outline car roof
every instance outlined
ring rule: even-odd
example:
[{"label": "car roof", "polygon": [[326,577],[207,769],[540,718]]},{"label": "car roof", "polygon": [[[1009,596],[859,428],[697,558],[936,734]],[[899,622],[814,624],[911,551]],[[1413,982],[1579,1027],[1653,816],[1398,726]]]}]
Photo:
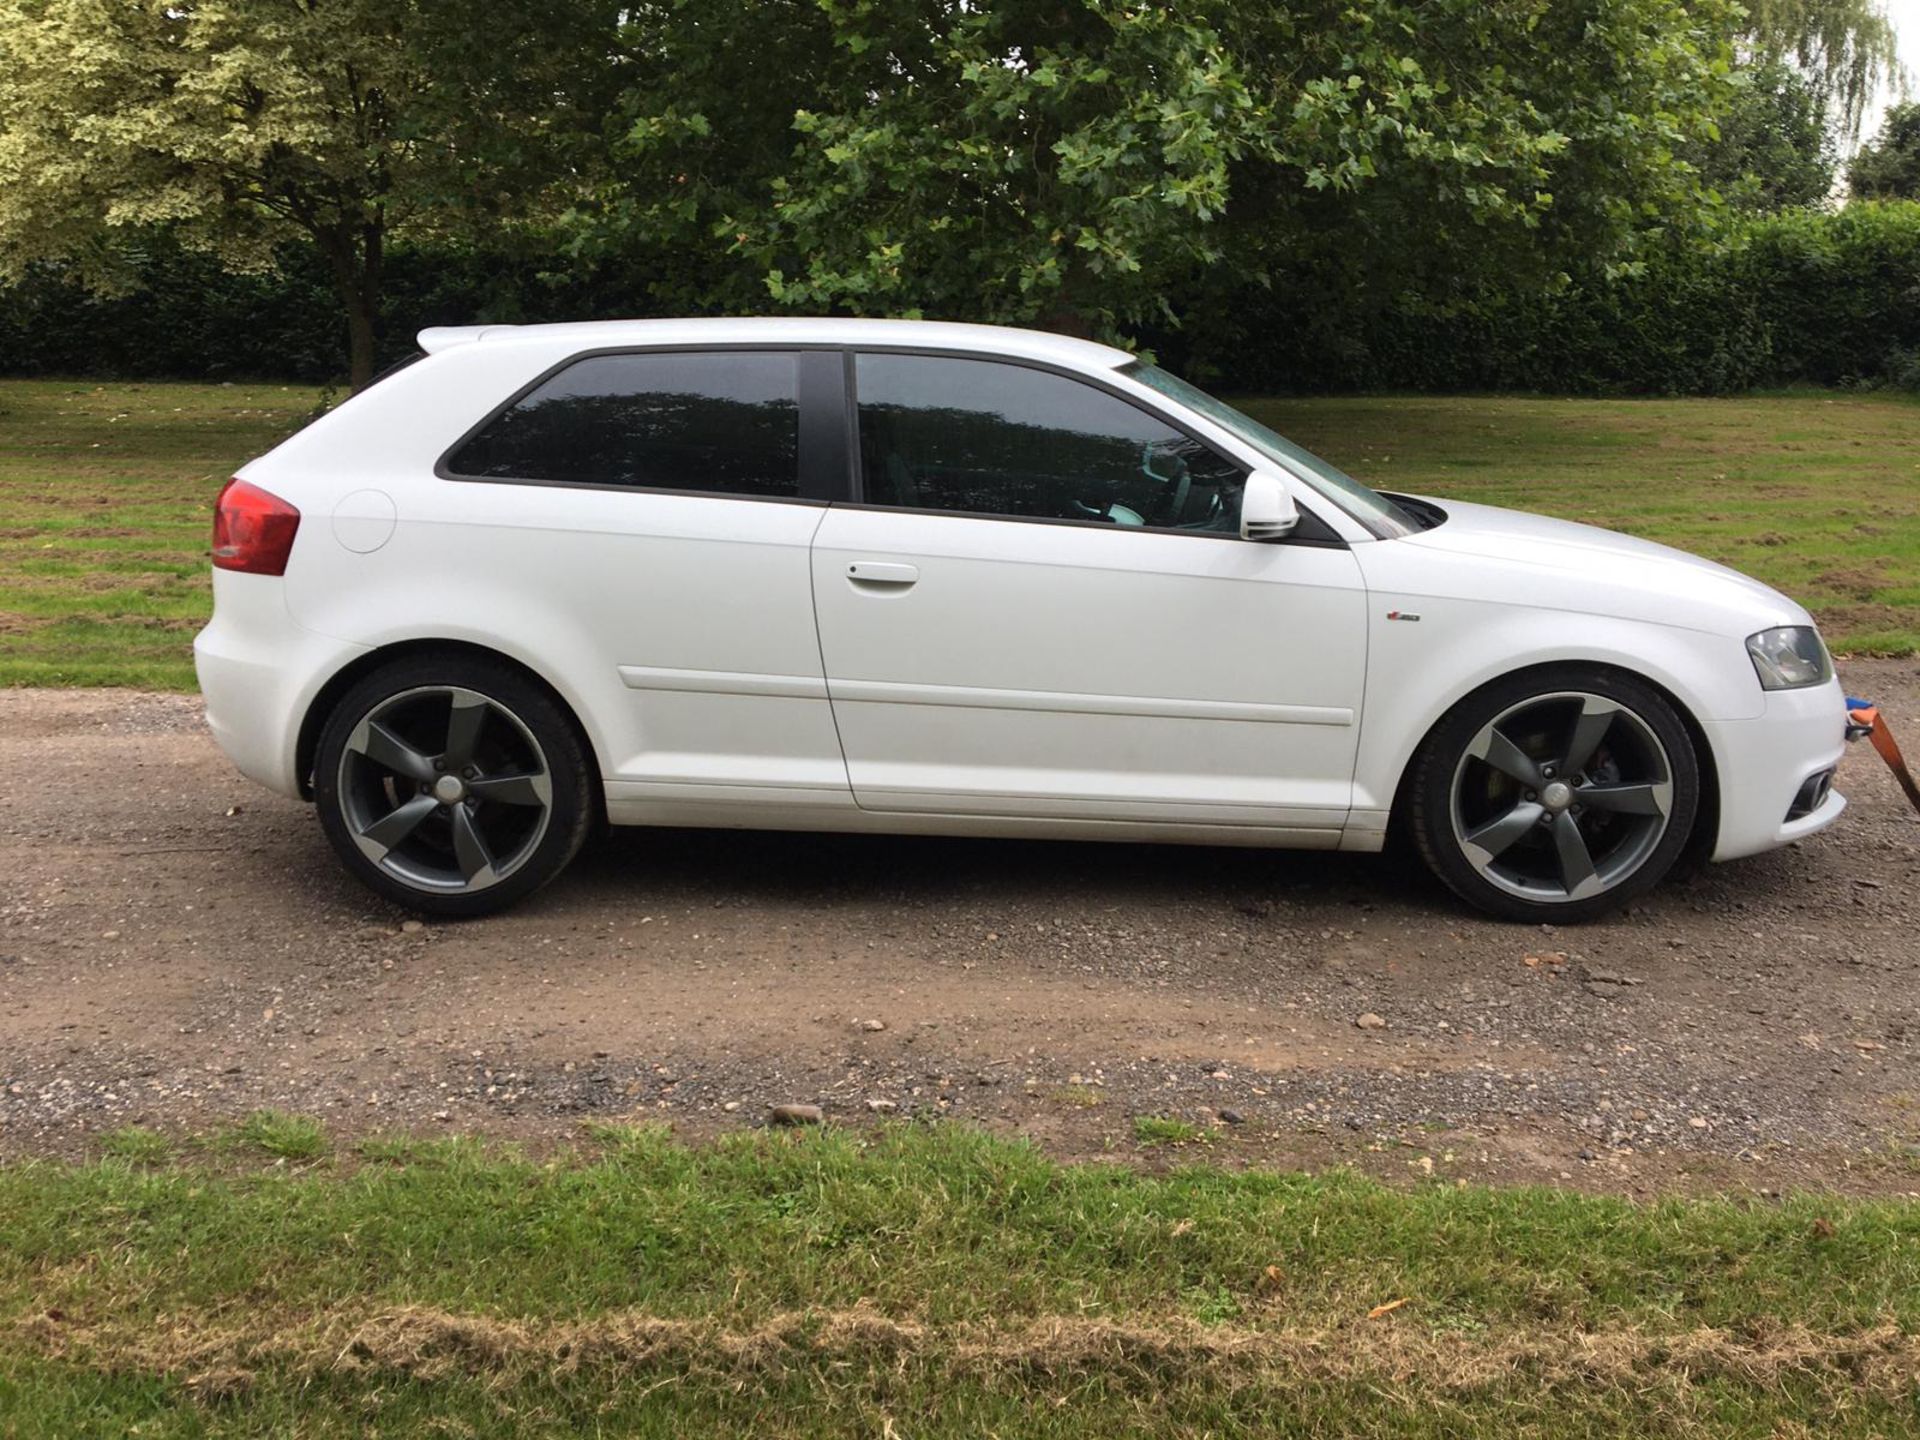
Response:
[{"label": "car roof", "polygon": [[433,327],[418,332],[419,347],[430,355],[461,344],[511,345],[534,342],[546,347],[561,341],[586,349],[691,345],[793,344],[900,347],[979,352],[1055,362],[1078,368],[1113,369],[1136,358],[1125,351],[1099,343],[1058,334],[1002,326],[911,320],[781,317],[617,320],[531,325],[490,325]]}]

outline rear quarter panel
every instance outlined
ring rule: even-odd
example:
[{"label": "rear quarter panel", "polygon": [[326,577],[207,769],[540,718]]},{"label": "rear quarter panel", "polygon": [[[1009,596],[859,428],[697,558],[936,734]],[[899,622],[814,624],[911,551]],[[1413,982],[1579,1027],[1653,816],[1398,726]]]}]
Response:
[{"label": "rear quarter panel", "polygon": [[[572,342],[464,344],[417,362],[341,405],[237,473],[300,507],[304,517],[286,575],[286,608],[299,627],[371,649],[421,638],[464,641],[504,653],[544,678],[578,714],[603,765],[619,743],[595,717],[613,714],[617,675],[599,677],[602,694],[586,693],[572,678],[594,674],[580,659],[592,650],[578,620],[547,588],[515,580],[543,572],[538,534],[530,538],[513,564],[484,546],[462,545],[442,524],[449,518],[490,510],[463,492],[506,488],[457,485],[436,477],[433,467],[443,452],[517,390],[577,348]],[[396,520],[390,541],[365,554],[347,549],[335,537],[333,518],[342,501],[360,491],[375,491],[391,499]]]}]

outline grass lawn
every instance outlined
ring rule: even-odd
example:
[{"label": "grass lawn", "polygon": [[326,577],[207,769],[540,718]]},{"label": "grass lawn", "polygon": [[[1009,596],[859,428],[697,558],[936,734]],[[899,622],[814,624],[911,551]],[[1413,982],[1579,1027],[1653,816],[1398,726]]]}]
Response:
[{"label": "grass lawn", "polygon": [[[1378,486],[1541,510],[1662,540],[1732,564],[1784,589],[1817,612],[1835,649],[1892,653],[1920,651],[1920,401],[1898,396],[1803,392],[1742,400],[1578,401],[1496,398],[1380,398],[1249,402],[1256,415]],[[0,381],[0,684],[125,684],[191,689],[189,641],[208,608],[205,551],[211,503],[231,469],[302,423],[319,393],[300,387]]]},{"label": "grass lawn", "polygon": [[371,1141],[340,1152],[311,1121],[269,1116],[187,1147],[138,1130],[111,1137],[101,1162],[0,1167],[0,1436],[166,1436],[951,1436],[1288,1435],[1785,1436],[1913,1433],[1920,1363],[1920,1207],[1895,1202],[1670,1200],[1646,1206],[1563,1191],[1383,1186],[1360,1178],[1065,1166],[958,1125],[750,1133],[689,1149],[659,1130],[601,1131],[542,1163],[466,1142]]},{"label": "grass lawn", "polygon": [[1251,413],[1375,487],[1537,511],[1657,540],[1732,566],[1774,586],[1813,610],[1834,650],[1856,653],[1910,654],[1920,649],[1920,397],[1799,391],[1755,398],[1609,401],[1514,398],[1351,398],[1250,402]]},{"label": "grass lawn", "polygon": [[316,405],[319,391],[300,387],[21,381],[0,381],[0,684],[119,684],[192,690],[191,638],[209,613],[208,549],[213,501],[234,468],[300,426]]}]

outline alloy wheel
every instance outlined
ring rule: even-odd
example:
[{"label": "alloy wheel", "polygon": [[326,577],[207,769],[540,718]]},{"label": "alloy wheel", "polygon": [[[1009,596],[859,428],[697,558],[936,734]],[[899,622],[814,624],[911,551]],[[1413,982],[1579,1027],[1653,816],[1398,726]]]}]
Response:
[{"label": "alloy wheel", "polygon": [[382,701],[356,723],[341,754],[338,778],[339,806],[354,843],[372,863],[411,888],[450,894],[483,891],[512,875],[534,854],[546,832],[554,803],[548,759],[531,729],[510,708],[473,689],[444,685],[409,688]]},{"label": "alloy wheel", "polygon": [[1568,691],[1528,698],[1504,710],[1479,730],[1457,762],[1451,788],[1451,828],[1461,852],[1485,881],[1517,897],[1540,903],[1570,903],[1595,897],[1625,882],[1652,856],[1669,829],[1674,797],[1673,770],[1668,752],[1648,722],[1622,702],[1590,692]]}]

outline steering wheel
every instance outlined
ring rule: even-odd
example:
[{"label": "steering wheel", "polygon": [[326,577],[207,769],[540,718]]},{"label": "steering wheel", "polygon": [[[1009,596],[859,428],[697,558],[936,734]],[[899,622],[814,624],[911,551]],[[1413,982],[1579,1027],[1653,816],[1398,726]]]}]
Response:
[{"label": "steering wheel", "polygon": [[1176,454],[1169,456],[1175,468],[1172,473],[1164,473],[1154,468],[1155,450],[1154,441],[1143,442],[1141,456],[1141,472],[1149,479],[1162,486],[1174,485],[1173,498],[1165,524],[1178,526],[1190,496],[1192,484],[1191,473],[1184,459]]},{"label": "steering wheel", "polygon": [[1226,509],[1225,503],[1219,490],[1215,489],[1209,491],[1203,503],[1206,513],[1198,518],[1178,523],[1175,528],[1184,530],[1215,531],[1222,528],[1221,522]]}]

